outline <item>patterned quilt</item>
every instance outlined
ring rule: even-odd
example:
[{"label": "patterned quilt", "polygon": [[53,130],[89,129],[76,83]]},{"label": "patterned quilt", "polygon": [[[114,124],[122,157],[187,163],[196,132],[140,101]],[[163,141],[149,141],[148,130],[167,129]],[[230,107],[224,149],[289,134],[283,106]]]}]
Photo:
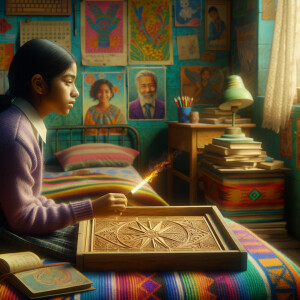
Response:
[{"label": "patterned quilt", "polygon": [[[143,179],[133,166],[126,167],[108,167],[81,169],[80,170],[65,172],[44,172],[43,189],[43,194],[47,197],[55,200],[58,202],[64,202],[78,200],[85,198],[89,198],[93,199],[110,192],[128,193],[142,181]],[[153,189],[149,184],[146,184],[135,193],[131,195],[128,195],[128,204],[132,206],[155,206],[168,205]]]},{"label": "patterned quilt", "polygon": [[[300,268],[291,261],[284,255],[259,238],[249,230],[237,223],[227,220],[229,226],[248,253],[247,271],[239,272],[151,272],[147,273],[135,272],[126,273],[122,272],[84,272],[94,283],[95,291],[88,292],[64,298],[55,298],[58,299],[90,300],[97,299],[126,299],[130,300],[141,299],[236,299],[240,300],[243,299],[300,299]],[[0,300],[15,299],[24,299],[16,290],[6,283],[0,285]]]}]

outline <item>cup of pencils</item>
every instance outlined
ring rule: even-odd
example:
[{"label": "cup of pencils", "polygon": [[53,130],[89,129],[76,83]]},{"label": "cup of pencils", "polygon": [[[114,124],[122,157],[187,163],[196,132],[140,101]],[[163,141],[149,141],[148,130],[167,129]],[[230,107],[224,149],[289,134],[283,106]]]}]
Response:
[{"label": "cup of pencils", "polygon": [[181,123],[190,123],[189,118],[191,111],[193,100],[194,99],[187,96],[179,96],[176,98],[174,98],[174,101],[177,106],[178,112],[178,122]]}]

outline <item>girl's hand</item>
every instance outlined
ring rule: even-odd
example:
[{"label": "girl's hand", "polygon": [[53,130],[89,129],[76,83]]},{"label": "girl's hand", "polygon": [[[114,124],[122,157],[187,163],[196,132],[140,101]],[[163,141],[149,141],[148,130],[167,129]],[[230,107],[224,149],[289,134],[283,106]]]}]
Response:
[{"label": "girl's hand", "polygon": [[109,193],[107,194],[102,196],[92,201],[92,205],[95,218],[99,217],[120,216],[127,206],[127,199],[125,195],[120,193]]}]

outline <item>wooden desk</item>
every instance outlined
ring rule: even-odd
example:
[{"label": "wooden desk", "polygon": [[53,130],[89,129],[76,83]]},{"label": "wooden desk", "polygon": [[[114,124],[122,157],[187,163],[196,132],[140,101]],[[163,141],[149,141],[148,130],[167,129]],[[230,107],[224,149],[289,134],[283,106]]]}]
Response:
[{"label": "wooden desk", "polygon": [[[220,137],[224,132],[225,128],[230,127],[228,124],[216,125],[200,123],[179,123],[176,121],[167,121],[168,127],[168,154],[171,155],[175,149],[178,149],[189,153],[189,176],[186,175],[174,169],[172,162],[168,172],[168,200],[170,204],[172,202],[173,180],[173,175],[176,176],[189,183],[189,196],[191,205],[195,204],[197,193],[197,155],[202,153],[205,144],[211,143],[213,137]],[[246,136],[249,136],[250,128],[254,128],[256,124],[242,124],[238,126],[241,127]]]}]

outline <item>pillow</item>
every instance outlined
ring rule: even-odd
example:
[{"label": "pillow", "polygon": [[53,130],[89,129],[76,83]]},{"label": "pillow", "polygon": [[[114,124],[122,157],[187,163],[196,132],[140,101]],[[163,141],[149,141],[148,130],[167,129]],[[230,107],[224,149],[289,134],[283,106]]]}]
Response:
[{"label": "pillow", "polygon": [[93,167],[121,167],[131,165],[139,153],[137,150],[118,145],[111,144],[107,143],[87,143],[89,144],[84,144],[73,146],[58,152],[54,153],[54,154],[65,171],[75,170],[77,169]]}]

